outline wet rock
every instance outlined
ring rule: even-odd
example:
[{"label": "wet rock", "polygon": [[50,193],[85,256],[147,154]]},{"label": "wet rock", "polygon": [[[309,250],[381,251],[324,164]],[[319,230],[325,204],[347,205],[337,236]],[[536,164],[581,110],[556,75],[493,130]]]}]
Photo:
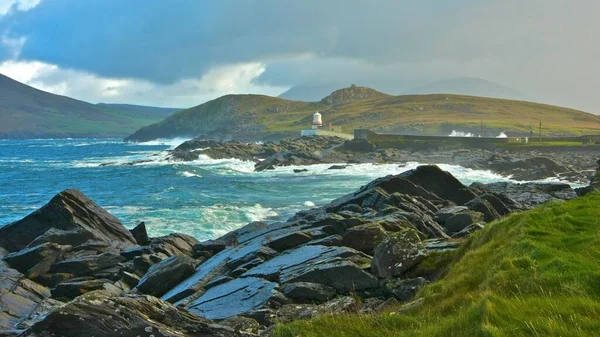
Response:
[{"label": "wet rock", "polygon": [[175,307],[154,297],[134,295],[115,297],[101,291],[95,291],[79,297],[59,310],[53,312],[24,333],[22,337],[82,337],[86,336],[103,337],[128,336],[142,336],[169,337],[174,336],[181,337],[202,336],[225,337],[241,336],[240,334],[227,327],[217,325],[212,322]]},{"label": "wet rock", "polygon": [[246,277],[237,279],[209,289],[198,299],[188,304],[187,308],[190,312],[205,318],[212,319],[223,319],[239,315],[269,306],[272,302],[276,302],[285,297],[276,290],[278,287],[277,283],[267,281],[256,277]]},{"label": "wet rock", "polygon": [[348,165],[333,165],[329,167],[328,170],[340,170],[344,169],[348,167]]},{"label": "wet rock", "polygon": [[452,216],[448,219],[444,225],[444,227],[447,231],[449,233],[453,234],[461,231],[468,226],[483,221],[484,215],[478,212],[469,211],[467,212],[459,213]]},{"label": "wet rock", "polygon": [[80,230],[88,232],[95,240],[104,242],[117,249],[123,249],[132,247],[136,245],[135,240],[129,231],[113,216],[99,206],[78,190],[65,190],[51,199],[49,203],[21,220],[12,223],[0,228],[0,245],[12,252],[23,249],[34,240],[52,228],[65,231]]},{"label": "wet rock", "polygon": [[333,288],[317,283],[301,282],[295,283],[289,283],[283,286],[283,293],[288,297],[299,303],[318,303],[325,302],[335,296],[336,292]]},{"label": "wet rock", "polygon": [[405,230],[391,234],[376,248],[373,256],[372,271],[376,276],[384,278],[391,277],[400,276],[406,271],[421,261],[428,254],[424,244],[414,230],[407,228]]},{"label": "wet rock", "polygon": [[369,223],[371,224],[360,225],[349,229],[343,236],[341,243],[341,245],[355,249],[370,255],[372,255],[375,248],[383,241],[386,236],[385,231],[376,223]]},{"label": "wet rock", "polygon": [[187,255],[174,255],[152,266],[139,282],[136,288],[138,290],[142,293],[157,296],[161,296],[169,290],[191,275],[194,272],[197,265],[196,261]]},{"label": "wet rock", "polygon": [[294,169],[293,172],[295,173],[299,173],[308,172],[308,170],[306,169]]},{"label": "wet rock", "polygon": [[145,222],[140,222],[137,226],[130,230],[130,232],[134,238],[136,240],[137,244],[142,246],[147,245],[151,242],[146,229]]}]

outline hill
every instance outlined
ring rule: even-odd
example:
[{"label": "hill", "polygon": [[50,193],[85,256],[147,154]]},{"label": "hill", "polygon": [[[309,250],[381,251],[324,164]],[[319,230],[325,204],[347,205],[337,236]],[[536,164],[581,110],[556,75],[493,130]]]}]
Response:
[{"label": "hill", "polygon": [[355,128],[368,128],[374,131],[422,135],[449,135],[453,130],[478,134],[482,133],[482,122],[488,135],[496,135],[503,131],[511,136],[528,135],[534,129],[537,133],[538,123],[542,121],[544,135],[575,135],[600,133],[600,117],[577,110],[529,102],[447,94],[390,96],[366,87],[352,86],[337,91],[317,102],[292,101],[281,98],[258,95],[227,95],[195,107],[177,112],[161,122],[142,128],[126,139],[133,141],[146,141],[159,138],[190,137],[197,136],[220,139],[231,139],[253,141],[298,136],[301,129],[309,127],[314,111],[321,111],[325,123],[340,126],[350,134]]},{"label": "hill", "polygon": [[326,316],[310,321],[297,321],[286,326],[279,326],[275,333],[277,337],[358,336],[371,337],[440,336],[595,336],[600,329],[600,249],[600,207],[600,192],[570,201],[550,203],[530,211],[512,215],[474,234],[457,254],[446,275],[421,291],[415,304],[405,309],[377,315]]},{"label": "hill", "polygon": [[159,121],[172,112],[175,109],[161,109],[131,106],[100,104],[96,105],[66,97],[45,92],[31,87],[0,74],[0,138],[97,137],[118,137],[126,135],[145,125]]}]

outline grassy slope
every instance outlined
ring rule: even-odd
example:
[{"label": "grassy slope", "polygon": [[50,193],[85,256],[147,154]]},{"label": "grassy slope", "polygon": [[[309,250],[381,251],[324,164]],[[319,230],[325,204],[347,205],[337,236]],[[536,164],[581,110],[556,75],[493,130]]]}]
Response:
[{"label": "grassy slope", "polygon": [[[479,97],[454,95],[425,95],[389,96],[373,91],[373,96],[349,103],[329,105],[327,99],[312,103],[293,101],[261,95],[228,95],[189,109],[178,112],[163,121],[139,130],[131,139],[149,139],[180,136],[200,135],[211,136],[221,133],[228,128],[234,128],[234,135],[239,135],[247,127],[246,138],[253,136],[258,139],[275,134],[297,134],[301,129],[309,127],[312,113],[318,109],[322,113],[325,124],[333,123],[344,128],[345,132],[351,133],[356,128],[368,128],[385,132],[408,132],[414,134],[448,134],[454,128],[466,131],[479,132],[481,121],[496,135],[500,131],[512,131],[527,135],[532,127],[536,134],[540,118],[543,123],[543,135],[565,135],[600,134],[600,117],[580,111],[536,103]],[[357,86],[354,90],[365,89]]]},{"label": "grassy slope", "polygon": [[418,296],[424,300],[422,305],[403,314],[355,315],[322,317],[311,321],[299,321],[278,328],[275,335],[279,337],[346,336],[384,337],[391,336],[597,336],[600,329],[600,206],[600,191],[568,202],[548,204],[531,211],[513,215],[488,227],[472,236],[457,255],[457,259],[446,276],[423,289]]},{"label": "grassy slope", "polygon": [[141,127],[158,121],[165,117],[165,111],[148,110],[144,109],[134,110],[117,106],[105,107],[45,92],[20,83],[0,74],[0,136],[5,135],[17,136],[21,135],[38,136],[64,135],[75,136],[96,135],[117,136],[126,135]]}]

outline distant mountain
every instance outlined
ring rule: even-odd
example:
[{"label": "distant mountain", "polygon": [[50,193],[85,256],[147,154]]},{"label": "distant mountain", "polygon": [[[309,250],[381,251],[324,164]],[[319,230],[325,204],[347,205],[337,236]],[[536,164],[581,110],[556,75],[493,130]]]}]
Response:
[{"label": "distant mountain", "polygon": [[36,89],[0,74],[0,138],[24,138],[97,137],[118,137],[126,135],[145,125],[151,124],[164,118],[169,112],[162,109],[135,107],[116,105],[96,105],[64,96],[57,95]]},{"label": "distant mountain", "polygon": [[285,92],[279,95],[278,97],[293,100],[311,102],[315,102],[320,100],[327,95],[340,88],[342,86],[338,84],[329,84],[325,85],[298,85],[294,86]]},{"label": "distant mountain", "polygon": [[525,95],[514,89],[492,82],[483,79],[475,78],[454,78],[435,82],[403,91],[402,94],[454,94],[475,96],[524,100],[525,99]]},{"label": "distant mountain", "polygon": [[157,117],[164,118],[179,110],[184,110],[181,108],[168,108],[147,106],[127,104],[115,104],[103,103],[99,103],[96,105],[106,109],[112,110],[116,110],[125,113],[129,112],[135,114],[144,115],[152,118]]},{"label": "distant mountain", "polygon": [[310,127],[313,112],[319,110],[326,125],[341,126],[345,132],[351,133],[356,128],[368,128],[375,131],[425,135],[449,135],[453,130],[480,134],[482,122],[490,134],[504,132],[510,135],[529,135],[530,130],[539,124],[539,117],[543,119],[544,133],[548,135],[573,135],[600,133],[600,117],[577,110],[535,103],[492,98],[446,94],[391,96],[366,87],[352,86],[334,92],[319,101],[313,102],[294,101],[281,98],[259,95],[227,95],[192,108],[179,111],[162,121],[142,128],[125,139],[132,141],[147,141],[159,138],[192,137],[202,137],[225,140],[256,141],[298,136],[301,129]]}]

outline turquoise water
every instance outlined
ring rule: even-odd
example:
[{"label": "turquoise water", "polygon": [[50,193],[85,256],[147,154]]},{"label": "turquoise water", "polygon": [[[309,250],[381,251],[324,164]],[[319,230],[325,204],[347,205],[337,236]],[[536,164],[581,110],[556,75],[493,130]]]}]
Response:
[{"label": "turquoise water", "polygon": [[[201,240],[217,237],[252,221],[263,220],[268,221],[285,220],[300,210],[325,204],[333,199],[355,190],[362,185],[378,177],[400,173],[418,164],[412,162],[408,166],[360,164],[341,170],[326,170],[330,165],[308,166],[309,172],[298,174],[293,173],[294,166],[266,172],[253,172],[254,163],[235,160],[215,160],[204,158],[188,163],[165,161],[168,150],[184,140],[137,144],[125,143],[117,139],[62,139],[57,140],[0,140],[0,226],[20,219],[46,203],[57,193],[68,188],[79,189],[122,221],[125,226],[131,228],[141,221],[145,221],[152,237],[173,232],[183,232],[194,236]],[[509,179],[484,171],[475,171],[452,165],[439,165],[451,172],[464,183],[502,181]],[[148,160],[149,162],[133,165],[124,165],[135,160]],[[99,166],[103,163],[113,163],[113,166]]]}]

